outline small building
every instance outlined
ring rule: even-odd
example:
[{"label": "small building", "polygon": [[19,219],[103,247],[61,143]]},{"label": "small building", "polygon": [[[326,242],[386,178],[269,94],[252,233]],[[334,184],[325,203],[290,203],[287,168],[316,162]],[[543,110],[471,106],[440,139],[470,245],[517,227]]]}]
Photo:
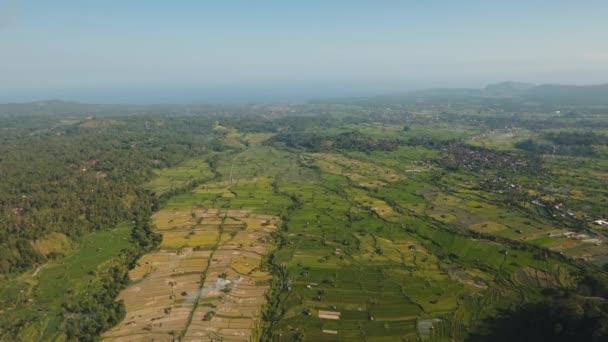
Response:
[{"label": "small building", "polygon": [[608,220],[604,219],[600,219],[593,222],[594,223],[601,226],[608,226]]}]

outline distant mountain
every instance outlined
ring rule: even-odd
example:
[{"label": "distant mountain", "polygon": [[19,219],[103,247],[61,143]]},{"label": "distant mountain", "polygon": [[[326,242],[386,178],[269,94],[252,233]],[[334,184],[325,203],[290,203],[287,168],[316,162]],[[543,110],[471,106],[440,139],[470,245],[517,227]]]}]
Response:
[{"label": "distant mountain", "polygon": [[404,95],[408,97],[431,98],[452,98],[473,97],[482,96],[482,89],[464,88],[432,88],[430,89],[425,89],[413,91],[407,93]]},{"label": "distant mountain", "polygon": [[519,96],[523,94],[527,91],[535,87],[535,84],[519,82],[500,82],[502,83],[493,84],[486,86],[483,90],[484,95],[495,96],[501,96],[508,97]]},{"label": "distant mountain", "polygon": [[395,103],[422,103],[426,102],[441,103],[468,103],[472,102],[489,104],[496,103],[526,103],[526,105],[536,105],[557,107],[562,106],[608,106],[608,84],[579,86],[569,85],[558,85],[550,84],[540,85],[518,82],[503,82],[489,85],[482,89],[464,88],[435,88],[413,91],[401,94],[396,94],[365,99],[364,101]]},{"label": "distant mountain", "polygon": [[34,101],[29,104],[41,106],[55,106],[74,105],[79,105],[82,103],[71,101],[66,101],[58,99],[50,99],[48,100]]},{"label": "distant mountain", "polygon": [[559,104],[572,105],[608,105],[608,84],[602,84],[600,85],[581,86],[565,85],[542,85],[531,88],[524,92],[523,96],[526,100],[538,102]]}]

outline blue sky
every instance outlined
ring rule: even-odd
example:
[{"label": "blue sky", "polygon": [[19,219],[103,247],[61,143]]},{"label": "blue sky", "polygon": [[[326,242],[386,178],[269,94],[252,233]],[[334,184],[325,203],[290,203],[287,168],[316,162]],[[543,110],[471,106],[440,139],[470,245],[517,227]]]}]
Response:
[{"label": "blue sky", "polygon": [[608,83],[608,1],[513,0],[509,1],[434,1],[359,1],[355,0],[293,1],[224,1],[56,0],[50,1],[0,0],[0,92],[15,93],[78,88],[123,88],[210,85],[348,83],[357,84],[381,84],[388,89],[395,84],[408,87],[449,86],[480,86],[486,83],[507,80],[561,83]]}]

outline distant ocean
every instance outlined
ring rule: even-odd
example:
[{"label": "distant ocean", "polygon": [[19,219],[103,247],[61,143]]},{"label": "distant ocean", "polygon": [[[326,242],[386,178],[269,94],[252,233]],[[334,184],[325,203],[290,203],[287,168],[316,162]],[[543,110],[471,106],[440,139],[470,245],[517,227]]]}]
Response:
[{"label": "distant ocean", "polygon": [[87,103],[112,104],[171,104],[226,103],[249,103],[283,101],[298,101],[316,99],[381,95],[415,89],[399,83],[376,83],[346,82],[326,83],[304,82],[295,83],[285,82],[280,83],[200,85],[150,86],[89,87],[75,88],[20,90],[0,92],[0,103],[17,102],[28,102],[54,99]]}]

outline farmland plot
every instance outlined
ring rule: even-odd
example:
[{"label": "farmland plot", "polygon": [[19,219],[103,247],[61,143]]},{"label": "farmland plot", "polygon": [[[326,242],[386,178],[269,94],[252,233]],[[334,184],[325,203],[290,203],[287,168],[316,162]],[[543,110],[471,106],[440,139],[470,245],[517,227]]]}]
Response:
[{"label": "farmland plot", "polygon": [[[271,274],[261,269],[261,259],[273,246],[270,234],[276,229],[279,219],[271,215],[255,214],[245,210],[198,209],[193,211],[179,211],[167,210],[158,212],[154,217],[159,230],[169,241],[164,240],[161,250],[144,256],[139,261],[137,267],[129,273],[134,284],[120,294],[119,299],[124,301],[127,313],[125,319],[116,327],[103,335],[103,339],[119,341],[171,340],[180,336],[183,340],[213,340],[217,338],[247,340],[255,335],[259,324],[261,308],[265,301],[264,294],[269,287]],[[196,238],[197,234],[204,238]]]}]

